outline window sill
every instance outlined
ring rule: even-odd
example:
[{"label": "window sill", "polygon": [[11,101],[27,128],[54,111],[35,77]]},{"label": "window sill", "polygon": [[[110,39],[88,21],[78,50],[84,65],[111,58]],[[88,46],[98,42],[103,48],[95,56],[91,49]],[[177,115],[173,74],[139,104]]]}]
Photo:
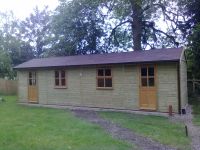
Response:
[{"label": "window sill", "polygon": [[65,86],[55,86],[54,89],[67,89],[67,87]]},{"label": "window sill", "polygon": [[113,90],[113,87],[96,87],[97,90]]}]

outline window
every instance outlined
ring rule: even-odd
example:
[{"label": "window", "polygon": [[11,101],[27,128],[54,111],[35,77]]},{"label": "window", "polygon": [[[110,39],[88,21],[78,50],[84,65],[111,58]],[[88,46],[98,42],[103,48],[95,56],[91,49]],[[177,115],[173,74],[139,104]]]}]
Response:
[{"label": "window", "polygon": [[55,73],[55,86],[58,87],[66,87],[66,74],[65,70],[56,70]]},{"label": "window", "polygon": [[97,88],[112,88],[112,73],[110,68],[98,68],[97,71]]},{"label": "window", "polygon": [[29,72],[28,78],[28,82],[30,86],[35,86],[36,84],[36,72]]},{"label": "window", "polygon": [[154,66],[145,66],[141,67],[141,85],[144,87],[154,87],[155,85],[155,70]]}]

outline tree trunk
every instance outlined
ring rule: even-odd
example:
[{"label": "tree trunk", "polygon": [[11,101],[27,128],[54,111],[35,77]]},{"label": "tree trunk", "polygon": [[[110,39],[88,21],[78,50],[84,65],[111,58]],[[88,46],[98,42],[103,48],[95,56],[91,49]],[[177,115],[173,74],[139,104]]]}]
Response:
[{"label": "tree trunk", "polygon": [[133,43],[133,47],[134,51],[137,51],[142,50],[141,42],[142,34],[142,15],[141,0],[129,0],[131,4],[132,8],[132,29]]}]

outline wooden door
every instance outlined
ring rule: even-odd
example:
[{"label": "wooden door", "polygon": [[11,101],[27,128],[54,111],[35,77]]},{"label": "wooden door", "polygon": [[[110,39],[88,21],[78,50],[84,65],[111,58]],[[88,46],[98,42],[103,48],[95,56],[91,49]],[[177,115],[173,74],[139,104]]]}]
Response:
[{"label": "wooden door", "polygon": [[140,68],[139,74],[140,78],[140,88],[139,92],[140,98],[140,109],[149,110],[156,110],[157,108],[157,90],[156,79],[156,75],[157,71],[156,70],[156,66],[154,65],[144,65],[138,68]]},{"label": "wooden door", "polygon": [[37,76],[36,72],[29,72],[28,77],[28,101],[31,103],[38,103],[38,95],[37,80]]}]

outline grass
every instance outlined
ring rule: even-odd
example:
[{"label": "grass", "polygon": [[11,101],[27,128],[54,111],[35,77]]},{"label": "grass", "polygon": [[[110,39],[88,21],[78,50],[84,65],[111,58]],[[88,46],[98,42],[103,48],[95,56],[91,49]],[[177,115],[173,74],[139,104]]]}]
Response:
[{"label": "grass", "polygon": [[198,99],[195,97],[190,97],[189,99],[189,103],[192,105],[194,117],[193,121],[194,123],[195,124],[200,126],[200,100],[196,100]]},{"label": "grass", "polygon": [[4,96],[5,102],[0,102],[0,150],[28,150],[26,149],[35,150],[93,150],[124,150],[133,149],[132,145],[130,145],[124,142],[113,139],[99,127],[74,117],[71,113],[63,110],[59,110],[44,108],[37,108],[21,106],[16,104],[16,96]]},{"label": "grass", "polygon": [[151,138],[163,144],[170,145],[179,149],[190,149],[190,139],[188,139],[185,135],[185,133],[184,126],[178,123],[173,123],[168,120],[168,118],[164,117],[150,116],[138,115],[125,113],[109,112],[100,112],[101,116],[114,122],[118,123],[124,127],[128,128],[137,133],[138,134]]}]

